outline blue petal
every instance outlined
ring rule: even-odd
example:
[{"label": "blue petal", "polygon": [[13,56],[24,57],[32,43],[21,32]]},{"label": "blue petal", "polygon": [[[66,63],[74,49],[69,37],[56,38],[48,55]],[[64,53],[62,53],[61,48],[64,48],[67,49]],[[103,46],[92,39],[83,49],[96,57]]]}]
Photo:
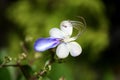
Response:
[{"label": "blue petal", "polygon": [[49,49],[52,48],[56,47],[59,43],[60,45],[60,39],[56,38],[38,38],[40,39],[36,40],[35,44],[34,42],[34,47],[35,51],[41,52]]}]

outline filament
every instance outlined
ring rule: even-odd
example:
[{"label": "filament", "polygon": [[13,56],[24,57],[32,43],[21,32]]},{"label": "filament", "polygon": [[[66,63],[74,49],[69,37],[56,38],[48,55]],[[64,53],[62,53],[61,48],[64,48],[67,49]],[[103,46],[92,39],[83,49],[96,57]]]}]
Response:
[{"label": "filament", "polygon": [[83,21],[70,21],[71,25],[72,23],[73,29],[74,27],[77,31],[78,29],[78,34],[75,36],[73,37],[76,39],[81,36],[81,35],[86,29],[86,22],[84,18],[80,17],[79,18]]}]

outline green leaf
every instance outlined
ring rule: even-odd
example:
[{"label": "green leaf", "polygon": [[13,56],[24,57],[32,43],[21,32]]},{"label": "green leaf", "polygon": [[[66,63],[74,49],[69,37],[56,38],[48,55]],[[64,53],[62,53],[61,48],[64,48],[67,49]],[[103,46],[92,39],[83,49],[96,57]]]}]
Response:
[{"label": "green leaf", "polygon": [[0,68],[0,79],[3,80],[12,80],[11,77],[9,70],[6,68]]}]

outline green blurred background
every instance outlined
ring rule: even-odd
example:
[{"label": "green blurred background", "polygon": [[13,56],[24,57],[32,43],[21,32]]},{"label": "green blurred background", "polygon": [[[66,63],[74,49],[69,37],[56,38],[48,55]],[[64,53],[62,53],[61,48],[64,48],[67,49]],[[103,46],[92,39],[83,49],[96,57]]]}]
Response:
[{"label": "green blurred background", "polygon": [[[65,80],[120,80],[120,66],[119,62],[120,52],[119,50],[120,46],[119,38],[120,34],[120,23],[119,25],[120,16],[118,6],[119,8],[119,3],[118,5],[119,0],[85,0],[0,0],[0,57],[1,63],[5,55],[6,56],[10,56],[15,59],[16,58],[24,51],[20,45],[21,45],[23,41],[27,43],[26,44],[29,56],[29,60],[36,56],[34,54],[36,53],[33,48],[34,41],[39,38],[42,37],[49,37],[49,30],[54,27],[58,27],[59,29],[60,23],[61,21],[66,20],[79,20],[76,16],[81,16],[85,18],[87,24],[87,28],[86,30],[80,37],[77,41],[82,47],[83,51],[81,55],[75,58],[70,56],[66,59],[64,63],[55,63],[52,65],[52,69],[48,74],[45,80],[57,80],[61,77],[65,77]],[[18,68],[8,67],[10,68],[0,68],[0,79],[3,80],[25,80],[22,73],[21,72]],[[43,66],[45,62],[49,57],[50,52],[46,51],[42,53],[44,54],[36,54],[40,56],[42,56],[35,60],[35,61],[31,66],[34,71],[39,71]],[[26,64],[28,62],[22,62]]]}]

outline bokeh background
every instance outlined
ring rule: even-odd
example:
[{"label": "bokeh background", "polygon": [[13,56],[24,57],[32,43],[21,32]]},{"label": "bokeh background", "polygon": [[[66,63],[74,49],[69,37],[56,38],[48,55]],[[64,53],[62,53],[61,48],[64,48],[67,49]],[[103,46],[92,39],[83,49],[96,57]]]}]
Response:
[{"label": "bokeh background", "polygon": [[[48,37],[49,35],[49,30],[54,27],[59,27],[61,21],[66,20],[80,20],[75,16],[81,16],[85,18],[87,24],[87,28],[86,30],[80,37],[77,41],[82,47],[83,51],[81,55],[75,58],[70,56],[66,59],[64,63],[55,63],[52,65],[52,69],[48,74],[45,80],[57,80],[61,77],[65,77],[65,80],[120,80],[120,50],[119,52],[120,44],[120,11],[119,6],[120,8],[120,4],[119,0],[0,0],[0,61],[2,62],[4,56],[10,56],[13,58],[17,58],[23,51],[22,47],[20,46],[22,42],[26,42],[27,50],[28,50],[29,58],[31,61],[33,57],[36,52],[34,51],[33,46],[35,40],[41,37]],[[0,79],[3,80],[25,80],[24,76],[18,68],[9,67],[7,68],[0,68]],[[50,58],[48,57],[50,53],[51,52],[47,51],[42,53],[44,54],[39,53],[41,57],[35,60],[33,64],[31,66],[34,72],[35,71],[39,71],[43,66],[45,62],[45,61]]]}]

